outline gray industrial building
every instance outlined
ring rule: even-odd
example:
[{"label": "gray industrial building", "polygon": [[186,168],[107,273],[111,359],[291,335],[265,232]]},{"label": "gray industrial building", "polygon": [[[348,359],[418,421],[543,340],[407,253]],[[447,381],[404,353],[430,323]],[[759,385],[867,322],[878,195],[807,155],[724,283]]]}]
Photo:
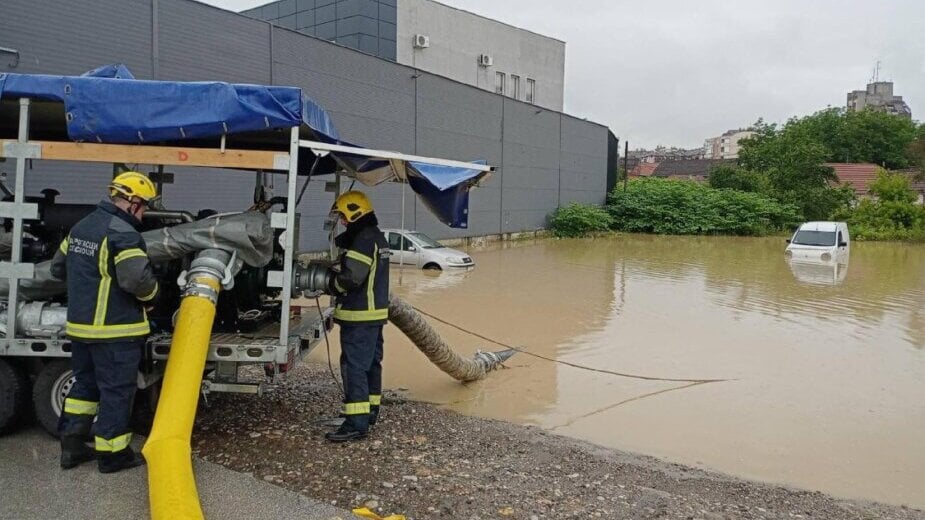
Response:
[{"label": "gray industrial building", "polygon": [[336,42],[342,45],[389,60],[396,61],[397,55],[397,11],[396,0],[278,0],[240,12],[245,15],[272,23],[277,26],[293,30],[322,39]]},{"label": "gray industrial building", "polygon": [[[406,225],[440,238],[502,234],[544,228],[548,214],[560,205],[572,202],[602,203],[616,165],[616,140],[606,127],[489,92],[248,17],[189,0],[96,0],[92,2],[42,1],[40,5],[30,0],[4,0],[0,29],[0,72],[74,75],[115,61],[126,64],[139,79],[205,80],[297,86],[328,110],[344,139],[368,147],[463,160],[485,159],[499,169],[483,187],[471,191],[469,229],[451,229],[438,222],[407,188]],[[166,204],[175,209],[232,211],[247,208],[252,198],[253,176],[242,172],[176,169],[176,183],[164,188]],[[101,195],[112,168],[37,161],[26,189],[30,195],[50,186],[60,191],[62,202],[86,202]],[[324,177],[312,181],[301,207],[301,250],[320,250],[326,246],[322,225],[333,197],[324,191]],[[394,184],[368,189],[384,226],[398,226],[401,216],[402,187]],[[0,162],[0,170],[11,176],[14,168]]]}]

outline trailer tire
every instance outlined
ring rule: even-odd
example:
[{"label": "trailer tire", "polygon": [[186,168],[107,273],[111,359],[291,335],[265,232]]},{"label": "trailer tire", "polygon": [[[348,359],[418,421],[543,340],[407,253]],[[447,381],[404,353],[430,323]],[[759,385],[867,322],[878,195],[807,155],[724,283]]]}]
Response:
[{"label": "trailer tire", "polygon": [[161,382],[159,381],[145,389],[140,389],[136,392],[135,396],[130,424],[131,428],[135,433],[146,436],[150,434],[160,394]]},{"label": "trailer tire", "polygon": [[57,359],[49,362],[40,370],[33,386],[32,399],[36,417],[41,426],[50,434],[57,437],[59,417],[62,412],[64,400],[68,392],[73,385],[74,379],[69,360],[65,359]]},{"label": "trailer tire", "polygon": [[0,434],[7,433],[26,422],[29,412],[29,378],[25,370],[3,359],[0,359]]}]

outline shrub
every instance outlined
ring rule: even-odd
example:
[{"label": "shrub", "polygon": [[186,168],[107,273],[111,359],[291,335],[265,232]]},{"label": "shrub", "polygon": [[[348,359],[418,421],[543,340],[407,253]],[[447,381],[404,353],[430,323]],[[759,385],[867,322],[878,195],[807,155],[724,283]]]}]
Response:
[{"label": "shrub", "polygon": [[925,207],[910,203],[904,203],[893,201],[881,201],[863,200],[856,208],[838,213],[836,217],[847,222],[853,238],[860,241],[871,240],[925,241]]},{"label": "shrub", "polygon": [[870,183],[869,189],[870,193],[880,201],[889,202],[912,203],[918,198],[916,192],[912,189],[911,180],[907,175],[900,173],[892,173],[880,168],[876,179]]},{"label": "shrub", "polygon": [[596,232],[608,231],[612,225],[612,218],[606,210],[598,206],[576,203],[572,203],[566,206],[558,208],[550,217],[550,228],[557,237],[578,237],[587,236]]},{"label": "shrub", "polygon": [[781,203],[762,195],[725,189],[718,189],[687,181],[656,179],[640,179],[630,182],[627,190],[618,189],[610,194],[607,207],[614,220],[614,229],[625,231],[664,234],[711,234],[762,235],[790,228],[802,221],[796,206]]},{"label": "shrub", "polygon": [[856,207],[837,212],[835,218],[847,221],[853,237],[857,240],[925,241],[925,207],[916,204],[917,194],[912,190],[909,178],[905,175],[892,173],[881,170],[877,178],[870,186],[870,193],[878,198],[862,200]]}]

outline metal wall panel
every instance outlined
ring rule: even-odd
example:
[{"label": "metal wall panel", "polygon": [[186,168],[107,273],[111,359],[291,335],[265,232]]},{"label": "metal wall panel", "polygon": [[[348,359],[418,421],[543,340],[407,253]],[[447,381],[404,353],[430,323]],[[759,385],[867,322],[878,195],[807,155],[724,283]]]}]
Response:
[{"label": "metal wall panel", "polygon": [[504,124],[502,197],[501,217],[502,221],[501,232],[512,232],[545,228],[547,214],[556,208],[558,203],[559,179],[560,119],[559,114],[527,104],[505,99],[503,113]]},{"label": "metal wall panel", "polygon": [[20,59],[17,67],[9,68],[10,55],[0,54],[0,72],[78,75],[102,65],[112,63],[125,63],[139,79],[151,79],[151,19],[151,0],[95,0],[91,2],[78,2],[59,0],[3,0],[0,4],[0,46],[20,50]]},{"label": "metal wall panel", "polygon": [[[151,78],[152,14],[150,0],[104,0],[77,3],[60,0],[3,0],[0,10],[0,46],[18,50],[20,54],[19,62],[14,68],[11,54],[0,54],[0,72],[70,75],[78,75],[102,65],[121,62],[127,65],[139,79]],[[95,203],[106,195],[105,188],[112,174],[112,165],[42,161],[30,161],[26,178],[26,195],[39,195],[41,190],[48,188],[57,190],[60,194],[57,200],[67,203]],[[7,174],[7,183],[11,188],[15,180],[15,162],[0,162],[0,171]]]},{"label": "metal wall panel", "polygon": [[[413,78],[410,70],[380,59],[293,32],[274,29],[274,74],[276,83],[299,86],[330,113],[343,139],[368,147],[396,150],[410,153],[414,151],[414,103]],[[313,181],[300,207],[302,213],[301,230],[303,247],[321,249],[325,247],[326,234],[319,233],[333,201],[333,195],[323,191],[323,181],[334,180],[334,176]],[[401,188],[395,184],[366,189],[373,200],[379,219],[384,226],[398,227],[401,220]],[[406,195],[406,218],[413,214],[413,198],[410,189]]]},{"label": "metal wall panel", "polygon": [[[55,200],[65,203],[96,203],[107,195],[105,188],[112,177],[112,166],[108,164],[72,163],[53,161],[32,161],[31,166],[27,167],[25,190],[27,195],[36,196],[40,195],[42,190],[50,188],[58,191],[61,195]],[[7,185],[12,189],[15,178],[15,163],[0,163],[0,170],[8,174]]]},{"label": "metal wall panel", "polygon": [[[267,84],[271,82],[270,59],[269,24],[201,3],[185,0],[156,0],[158,8],[158,79],[185,81],[207,81],[211,80],[244,83]],[[104,19],[97,23],[109,26],[109,22]]]},{"label": "metal wall panel", "polygon": [[485,158],[490,164],[500,167],[498,171],[480,187],[470,192],[469,225],[467,229],[451,229],[439,222],[418,200],[416,212],[416,224],[418,229],[426,233],[441,237],[482,235],[500,233],[501,171],[502,155],[501,151],[502,125],[501,113],[502,98],[444,78],[420,72],[417,82],[417,154],[440,157],[466,161]]},{"label": "metal wall panel", "polygon": [[606,195],[607,173],[607,142],[608,130],[604,127],[592,124],[567,115],[561,115],[562,139],[560,157],[561,180],[560,193],[560,204],[565,205],[572,202],[603,204]]}]

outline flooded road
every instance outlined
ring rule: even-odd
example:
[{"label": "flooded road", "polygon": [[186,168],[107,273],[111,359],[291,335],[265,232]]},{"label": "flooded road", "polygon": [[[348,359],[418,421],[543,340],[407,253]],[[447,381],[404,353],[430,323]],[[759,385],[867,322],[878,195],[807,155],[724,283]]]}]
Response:
[{"label": "flooded road", "polygon": [[[485,381],[463,386],[436,369],[394,326],[386,327],[386,388],[407,388],[414,399],[439,403],[463,413],[533,425],[614,448],[638,452],[740,476],[895,504],[925,505],[925,246],[854,243],[848,266],[790,266],[783,256],[784,239],[627,236],[594,240],[548,240],[470,251],[478,266],[472,272],[435,274],[412,270],[392,271],[392,289],[421,309],[478,334],[569,365],[517,353],[504,371],[492,373]],[[502,347],[430,319],[453,347],[463,354]],[[323,347],[313,353],[314,360],[324,360]],[[697,383],[710,378],[727,381]]]}]

